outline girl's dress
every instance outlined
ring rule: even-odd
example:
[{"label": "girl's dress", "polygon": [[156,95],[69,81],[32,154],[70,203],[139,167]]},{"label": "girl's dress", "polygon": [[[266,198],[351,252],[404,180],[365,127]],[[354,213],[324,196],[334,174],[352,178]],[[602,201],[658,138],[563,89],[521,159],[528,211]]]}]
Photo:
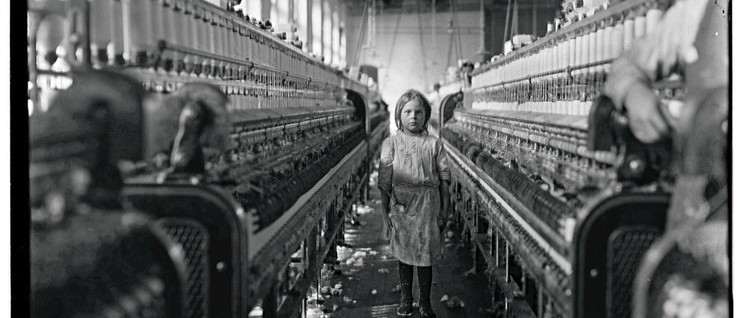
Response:
[{"label": "girl's dress", "polygon": [[450,181],[450,170],[442,144],[437,138],[426,133],[415,135],[402,131],[383,140],[379,170],[379,187],[384,191],[392,193],[391,206],[397,203],[404,206],[403,212],[392,207],[389,214],[392,225],[389,245],[393,256],[405,264],[417,266],[430,266],[441,254],[442,240],[437,221],[440,210],[440,194],[439,189],[440,181]]}]

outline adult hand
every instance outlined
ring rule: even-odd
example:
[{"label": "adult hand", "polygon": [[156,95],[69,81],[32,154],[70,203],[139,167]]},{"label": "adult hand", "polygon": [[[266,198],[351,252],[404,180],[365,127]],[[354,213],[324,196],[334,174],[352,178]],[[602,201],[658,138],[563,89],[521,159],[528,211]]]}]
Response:
[{"label": "adult hand", "polygon": [[659,104],[660,100],[653,91],[649,80],[642,69],[627,57],[621,57],[612,64],[612,71],[604,88],[604,94],[608,96],[619,110],[626,113],[631,131],[641,142],[650,143],[656,141],[669,132],[669,125],[664,117]]},{"label": "adult hand", "polygon": [[652,91],[651,83],[668,76],[680,66],[694,63],[699,57],[694,43],[709,0],[678,0],[665,14],[652,31],[644,37],[636,40],[630,49],[624,52],[622,56],[613,62],[604,93],[612,99],[618,108],[625,107],[631,131],[640,141],[648,143],[656,141],[669,132],[669,124],[659,106],[659,100]]},{"label": "adult hand", "polygon": [[671,128],[662,113],[660,101],[650,88],[640,83],[635,83],[630,85],[630,91],[626,96],[624,103],[626,110],[626,114],[630,128],[636,138],[645,143],[651,143],[656,141],[669,134]]}]

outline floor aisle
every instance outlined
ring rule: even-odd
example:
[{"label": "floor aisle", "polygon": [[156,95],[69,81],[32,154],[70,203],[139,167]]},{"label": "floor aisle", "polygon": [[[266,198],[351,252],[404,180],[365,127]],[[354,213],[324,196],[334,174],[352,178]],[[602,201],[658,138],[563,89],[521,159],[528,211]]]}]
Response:
[{"label": "floor aisle", "polygon": [[[339,263],[336,276],[329,271],[323,272],[319,284],[319,294],[314,287],[309,293],[307,317],[332,317],[336,318],[351,317],[395,317],[399,299],[397,261],[388,254],[386,243],[381,237],[382,221],[380,213],[380,193],[371,186],[369,207],[358,207],[360,226],[345,225],[345,246],[337,247]],[[447,243],[443,262],[434,267],[432,295],[433,307],[439,317],[489,317],[490,300],[487,276],[483,273],[464,275],[472,268],[471,254],[459,241],[460,233],[454,233],[453,238]],[[444,295],[451,297],[456,296],[463,301],[465,307],[452,309],[440,301]],[[417,300],[417,286],[415,273],[414,299]],[[419,317],[419,313],[416,309],[414,317]]]}]

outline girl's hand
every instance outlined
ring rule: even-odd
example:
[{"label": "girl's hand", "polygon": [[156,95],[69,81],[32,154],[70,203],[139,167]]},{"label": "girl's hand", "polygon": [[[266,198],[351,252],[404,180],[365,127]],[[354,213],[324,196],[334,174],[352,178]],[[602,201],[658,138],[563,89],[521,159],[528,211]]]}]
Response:
[{"label": "girl's hand", "polygon": [[386,218],[384,221],[383,228],[384,226],[383,233],[383,237],[385,240],[389,240],[391,236],[392,232],[392,225],[390,219]]},{"label": "girl's hand", "polygon": [[447,224],[447,220],[449,215],[450,215],[450,207],[451,207],[448,201],[441,201],[441,206],[440,213],[438,216],[438,226],[441,233],[444,232]]}]

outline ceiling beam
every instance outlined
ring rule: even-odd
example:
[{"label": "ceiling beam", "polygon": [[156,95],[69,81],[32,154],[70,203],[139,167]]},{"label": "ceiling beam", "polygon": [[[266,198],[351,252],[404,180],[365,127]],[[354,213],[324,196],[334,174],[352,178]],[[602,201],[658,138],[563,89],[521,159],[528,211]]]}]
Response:
[{"label": "ceiling beam", "polygon": [[[397,3],[390,6],[384,6],[379,12],[384,15],[403,13],[407,14],[411,14],[419,12],[424,13],[428,13],[432,12],[432,6],[423,2],[419,4],[415,1],[405,1],[402,3]],[[538,9],[559,9],[559,2],[546,0],[524,0],[518,1],[520,8],[531,8],[535,6]],[[455,11],[462,11],[467,12],[480,10],[480,4],[478,0],[455,0],[457,6]],[[349,16],[360,16],[363,12],[363,1],[346,1]],[[490,11],[502,11],[507,9],[507,1],[498,0],[488,1],[485,5],[485,10]],[[436,12],[451,12],[450,6],[447,1],[445,4],[440,4],[436,5]]]}]

